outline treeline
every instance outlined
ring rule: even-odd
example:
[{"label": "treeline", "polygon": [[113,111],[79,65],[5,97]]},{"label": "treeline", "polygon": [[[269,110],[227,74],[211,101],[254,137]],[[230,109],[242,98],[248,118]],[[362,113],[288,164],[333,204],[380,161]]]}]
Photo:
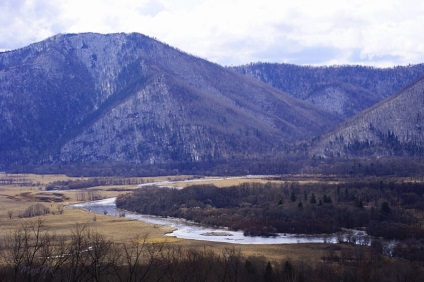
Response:
[{"label": "treeline", "polygon": [[2,281],[197,281],[341,281],[424,281],[424,270],[423,265],[404,260],[384,260],[379,254],[360,246],[344,250],[340,250],[330,245],[327,254],[322,257],[322,261],[311,263],[287,260],[269,261],[263,257],[247,257],[235,248],[228,248],[218,252],[208,249],[199,250],[154,243],[148,243],[145,237],[137,238],[128,243],[114,243],[105,236],[88,228],[84,225],[76,225],[68,237],[51,234],[42,219],[24,224],[1,241],[0,256],[1,260],[0,275]]},{"label": "treeline", "polygon": [[424,239],[424,230],[421,226],[422,220],[420,215],[424,208],[423,199],[424,183],[388,182],[380,180],[366,182],[356,181],[333,183],[329,182],[301,184],[297,182],[288,182],[284,184],[266,183],[246,183],[226,188],[218,188],[212,185],[196,185],[181,190],[151,187],[140,188],[133,193],[119,196],[116,202],[118,207],[140,213],[183,218],[211,226],[223,226],[236,230],[242,230],[248,235],[272,236],[276,233],[304,233],[309,234],[332,233],[339,231],[343,228],[366,228],[369,234],[378,237],[403,240],[414,238],[420,240]]},{"label": "treeline", "polygon": [[24,177],[20,176],[12,175],[14,176],[9,176],[8,174],[4,174],[4,176],[1,175],[3,173],[0,173],[0,181],[0,185],[16,185],[25,187],[28,186],[38,186],[42,183],[36,182],[34,182]]},{"label": "treeline", "polygon": [[[34,204],[25,209],[25,211],[20,214],[19,215],[20,218],[26,217],[30,217],[41,216],[46,215],[50,213],[50,209],[44,205],[40,203],[35,203],[37,204]],[[9,218],[12,218],[12,215],[9,215]]]},{"label": "treeline", "polygon": [[323,159],[319,157],[307,158],[308,146],[305,142],[286,149],[287,156],[283,158],[277,157],[246,159],[187,162],[177,162],[162,164],[143,165],[132,163],[113,162],[75,163],[48,165],[11,165],[3,169],[10,173],[62,174],[74,177],[123,177],[127,178],[136,177],[166,176],[175,175],[194,175],[227,176],[255,174],[259,175],[292,174],[320,174],[346,176],[401,176],[424,177],[424,159],[416,157],[397,157],[373,159],[360,158],[347,160],[334,158],[330,159]]},{"label": "treeline", "polygon": [[46,185],[46,190],[59,190],[78,189],[82,189],[99,186],[123,185],[136,185],[144,183],[143,179],[133,178],[107,177],[103,177],[101,178],[80,179],[74,180],[68,180],[54,181]]},{"label": "treeline", "polygon": [[254,64],[232,67],[235,71],[252,76],[298,98],[306,99],[324,87],[334,85],[336,86],[341,84],[350,85],[358,90],[366,91],[375,95],[381,98],[396,93],[417,79],[421,78],[424,71],[424,65],[419,65],[381,69],[363,66],[325,66],[321,67],[301,66],[286,64],[275,64],[259,62]]},{"label": "treeline", "polygon": [[11,165],[3,169],[11,173],[25,173],[48,174],[65,174],[72,177],[147,177],[177,175],[208,175],[212,176],[256,174],[273,174],[290,173],[294,171],[302,165],[301,163],[296,165],[296,163],[290,164],[287,161],[255,159],[241,159],[239,160],[222,160],[210,161],[188,162],[173,162],[165,164],[158,164],[144,165],[133,163],[115,162],[73,163],[49,165],[30,165],[26,164],[18,165]]}]

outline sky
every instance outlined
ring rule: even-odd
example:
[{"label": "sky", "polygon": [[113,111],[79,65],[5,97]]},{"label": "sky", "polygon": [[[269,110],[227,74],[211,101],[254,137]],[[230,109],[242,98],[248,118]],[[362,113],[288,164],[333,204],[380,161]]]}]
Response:
[{"label": "sky", "polygon": [[60,33],[96,32],[101,33],[130,32],[138,32],[154,38],[194,55],[225,66],[241,65],[256,62],[286,63],[302,65],[367,65],[381,67],[424,63],[424,0],[265,0],[74,0],[0,0],[0,51],[11,50],[23,47]]}]

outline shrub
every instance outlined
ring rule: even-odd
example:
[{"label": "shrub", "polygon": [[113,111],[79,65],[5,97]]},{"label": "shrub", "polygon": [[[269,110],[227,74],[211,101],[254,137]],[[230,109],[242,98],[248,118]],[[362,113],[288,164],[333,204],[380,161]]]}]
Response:
[{"label": "shrub", "polygon": [[33,217],[38,216],[45,215],[50,213],[50,209],[43,205],[43,204],[38,203],[30,206],[22,213],[18,216],[21,217]]}]

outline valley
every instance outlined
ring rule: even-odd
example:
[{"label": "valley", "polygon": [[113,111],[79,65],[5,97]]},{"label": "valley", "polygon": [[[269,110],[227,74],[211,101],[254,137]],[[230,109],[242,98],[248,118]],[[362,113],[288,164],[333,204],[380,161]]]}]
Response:
[{"label": "valley", "polygon": [[[203,242],[199,241],[176,239],[164,235],[172,231],[172,228],[136,221],[122,217],[114,217],[102,214],[93,215],[92,213],[78,209],[66,208],[60,213],[58,207],[62,207],[91,200],[90,195],[97,195],[101,198],[115,197],[123,193],[127,193],[136,189],[138,185],[110,185],[90,187],[81,189],[64,189],[45,193],[45,188],[59,181],[83,181],[91,178],[80,178],[57,175],[6,174],[2,173],[0,177],[0,216],[1,224],[0,237],[4,238],[17,230],[28,222],[36,222],[38,217],[32,218],[23,218],[19,217],[27,208],[39,202],[49,208],[50,212],[42,216],[46,230],[53,234],[68,236],[72,233],[77,224],[85,225],[89,228],[103,234],[116,243],[126,243],[131,242],[136,238],[140,237],[152,243],[163,243],[201,250],[206,247],[222,250],[229,246],[224,243]],[[316,255],[317,260],[326,248],[307,245],[289,247],[285,245],[273,246],[265,245],[247,246],[241,246],[241,250],[247,255],[260,254],[271,259],[279,259],[284,257],[302,260],[303,256],[311,258]],[[210,181],[217,185],[223,186],[252,181],[264,182],[266,180],[236,178],[230,179],[222,178],[215,181],[212,177]],[[196,182],[191,176],[140,178],[132,181],[139,183],[165,181],[172,183],[172,179],[177,180],[192,178],[192,183]],[[175,185],[183,187],[189,183],[180,182]],[[8,211],[13,211],[10,219]],[[199,181],[204,184],[204,179]]]},{"label": "valley", "polygon": [[287,64],[257,63],[227,68],[187,53],[140,33],[81,34],[59,34],[19,49],[0,53],[0,172],[0,251],[0,277],[6,281],[350,281],[424,281],[424,123],[424,64],[381,68],[358,66],[298,66]]},{"label": "valley", "polygon": [[[270,244],[234,244],[201,240],[181,239],[166,235],[174,229],[155,222],[151,223],[136,221],[126,214],[122,216],[112,216],[106,212],[92,213],[87,211],[66,207],[71,204],[83,203],[92,200],[114,197],[136,191],[138,185],[143,185],[143,190],[150,184],[158,183],[165,186],[181,187],[182,190],[156,187],[157,190],[189,191],[190,187],[207,187],[213,185],[225,191],[234,187],[257,187],[266,192],[268,186],[280,187],[281,195],[285,195],[284,191],[292,187],[300,193],[295,195],[303,200],[305,190],[308,194],[308,201],[304,201],[304,210],[313,210],[318,211],[319,203],[312,203],[311,195],[315,194],[317,201],[322,200],[322,191],[332,198],[332,206],[345,198],[346,192],[354,205],[358,205],[358,196],[363,195],[363,208],[357,207],[356,213],[362,209],[372,210],[374,206],[382,210],[382,200],[389,201],[390,215],[402,216],[413,215],[416,221],[421,223],[420,209],[421,195],[415,193],[415,201],[413,187],[421,183],[418,178],[392,178],[388,177],[359,179],[317,175],[297,175],[200,178],[192,176],[173,176],[149,178],[81,178],[58,175],[2,174],[0,181],[0,218],[2,226],[0,237],[4,238],[3,250],[7,249],[8,238],[23,228],[42,222],[41,232],[70,240],[83,225],[82,237],[89,229],[92,234],[102,234],[102,242],[119,246],[129,245],[138,237],[139,246],[151,251],[155,248],[185,252],[184,250],[197,253],[198,258],[213,255],[217,262],[221,259],[221,254],[230,252],[241,265],[249,261],[259,270],[269,262],[275,270],[274,275],[283,275],[284,262],[288,262],[296,270],[292,275],[309,275],[318,268],[325,267],[335,277],[341,277],[331,269],[341,267],[344,277],[348,277],[367,265],[374,265],[375,275],[389,269],[405,275],[410,272],[409,264],[417,263],[422,259],[417,244],[421,240],[413,234],[416,241],[403,237],[395,250],[396,255],[382,253],[384,249],[379,239],[366,247],[349,243],[337,243],[325,240],[320,243]],[[24,215],[28,208],[37,204],[41,204],[50,210],[41,215],[29,218]],[[408,188],[404,195],[396,195],[390,185],[409,185],[413,184],[412,188]],[[290,193],[282,199],[283,205],[291,204]],[[341,198],[337,198],[337,190],[332,190],[327,187],[336,187],[340,187]],[[215,231],[206,231],[215,237],[226,235]],[[413,274],[420,278],[420,268],[415,268]],[[384,184],[373,192],[373,183]],[[379,218],[389,224],[394,219]],[[398,256],[406,256],[407,260],[398,260]],[[188,255],[180,253],[182,261]],[[351,183],[347,190],[343,183]],[[239,270],[244,273],[243,267]]]}]

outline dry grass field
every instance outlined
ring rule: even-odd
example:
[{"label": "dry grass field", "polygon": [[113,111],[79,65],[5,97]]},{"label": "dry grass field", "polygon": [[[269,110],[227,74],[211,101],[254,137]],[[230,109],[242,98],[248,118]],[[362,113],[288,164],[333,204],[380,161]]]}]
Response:
[{"label": "dry grass field", "polygon": [[[25,211],[28,207],[37,203],[41,203],[50,209],[51,213],[41,217],[44,222],[44,226],[52,233],[60,235],[70,234],[77,224],[84,224],[93,230],[105,235],[109,239],[117,243],[130,241],[136,238],[142,238],[148,242],[162,243],[200,249],[212,249],[218,251],[223,251],[227,248],[235,248],[239,250],[246,256],[260,256],[272,260],[281,261],[288,259],[310,263],[319,261],[321,257],[328,252],[329,245],[317,244],[271,245],[239,245],[179,239],[169,237],[163,235],[171,230],[170,228],[128,219],[90,213],[86,211],[65,207],[70,204],[77,203],[80,193],[96,192],[102,198],[114,197],[121,193],[125,193],[137,187],[136,185],[102,186],[78,190],[69,190],[45,192],[46,185],[54,181],[67,180],[77,180],[63,175],[35,175],[31,174],[15,175],[0,173],[0,238],[6,236],[28,221],[37,220],[37,218],[20,218],[18,215]],[[208,180],[191,181],[187,183],[169,184],[183,187],[194,184],[214,184],[220,187],[235,185],[245,182],[267,182],[267,179],[241,178],[212,178]],[[168,177],[143,179],[144,182],[163,181],[173,181]],[[179,176],[178,180],[190,179],[190,176]],[[341,248],[350,248],[348,245]]]}]

